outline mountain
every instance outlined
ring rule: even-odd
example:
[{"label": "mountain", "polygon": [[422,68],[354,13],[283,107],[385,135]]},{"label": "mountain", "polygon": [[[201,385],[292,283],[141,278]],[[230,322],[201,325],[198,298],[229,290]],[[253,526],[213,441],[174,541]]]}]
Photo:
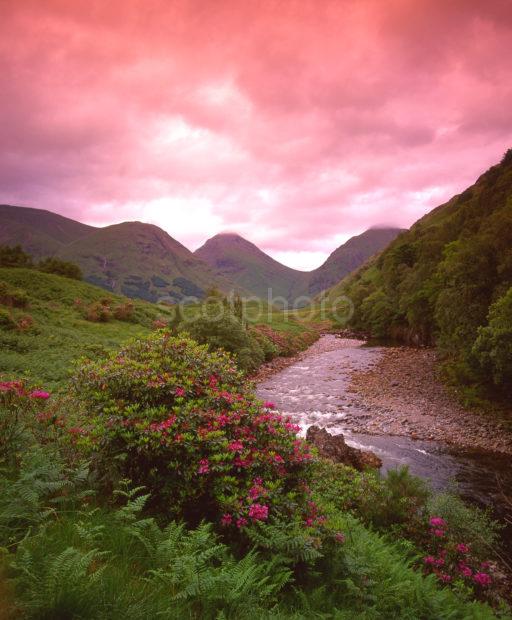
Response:
[{"label": "mountain", "polygon": [[57,254],[65,245],[87,235],[96,229],[92,227],[54,213],[44,210],[6,205],[0,205],[0,245],[10,245],[19,244],[30,254],[37,259]]},{"label": "mountain", "polygon": [[4,205],[0,207],[0,244],[14,245],[19,244],[36,258],[54,256],[77,263],[83,271],[85,280],[111,291],[153,302],[161,300],[178,301],[186,297],[203,297],[207,289],[214,286],[226,292],[234,288],[233,284],[214,274],[210,267],[197,258],[186,248],[157,226],[136,222],[127,222],[101,228],[89,226],[47,211]]},{"label": "mountain", "polygon": [[266,254],[255,245],[238,235],[230,233],[221,233],[206,241],[204,245],[197,249],[194,254],[213,268],[217,274],[227,278],[260,298],[267,299],[271,288],[272,297],[282,296],[288,300],[305,293],[308,273],[296,270],[283,265]]},{"label": "mountain", "polygon": [[346,275],[358,267],[370,257],[384,248],[400,233],[400,229],[391,228],[371,229],[350,239],[331,254],[322,266],[312,271],[306,272],[286,267],[263,252],[257,246],[238,235],[229,233],[219,234],[210,239],[196,251],[195,255],[210,265],[216,273],[229,279],[260,297],[267,298],[269,288],[273,290],[271,295],[285,297],[290,303],[300,296],[313,296],[333,285]]},{"label": "mountain", "polygon": [[403,231],[397,228],[390,227],[388,228],[372,228],[359,235],[353,237],[334,251],[322,265],[309,274],[308,293],[313,296],[320,292],[329,288],[363,264],[371,257],[379,252],[387,246]]},{"label": "mountain", "polygon": [[463,385],[486,385],[493,391],[507,391],[512,398],[512,148],[499,163],[480,176],[475,184],[425,216],[395,240],[383,253],[329,291],[326,296],[329,300],[341,294],[349,296],[354,304],[353,327],[376,337],[390,337],[418,343],[436,344],[448,361],[447,372],[454,381]]}]

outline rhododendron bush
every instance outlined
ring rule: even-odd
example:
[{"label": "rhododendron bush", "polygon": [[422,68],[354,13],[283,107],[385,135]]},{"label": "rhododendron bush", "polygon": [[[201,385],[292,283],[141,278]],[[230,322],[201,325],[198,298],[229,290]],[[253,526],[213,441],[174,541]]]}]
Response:
[{"label": "rhododendron bush", "polygon": [[13,380],[9,381],[0,381],[0,466],[15,464],[29,439],[35,435],[41,440],[47,433],[48,428],[56,428],[55,422],[59,421],[56,412],[47,402],[51,395],[47,391],[31,388],[23,380]]},{"label": "rhododendron bush", "polygon": [[74,391],[82,409],[81,427],[75,430],[76,440],[92,451],[94,472],[107,488],[114,486],[119,478],[129,478],[136,484],[144,485],[151,494],[154,509],[168,516],[183,518],[193,523],[205,518],[214,520],[222,527],[235,531],[256,522],[266,522],[275,518],[302,519],[307,505],[307,480],[311,455],[307,444],[296,436],[298,428],[272,410],[270,403],[260,404],[227,353],[209,351],[188,338],[160,331],[145,339],[132,342],[120,351],[99,362],[83,361],[73,381]]}]

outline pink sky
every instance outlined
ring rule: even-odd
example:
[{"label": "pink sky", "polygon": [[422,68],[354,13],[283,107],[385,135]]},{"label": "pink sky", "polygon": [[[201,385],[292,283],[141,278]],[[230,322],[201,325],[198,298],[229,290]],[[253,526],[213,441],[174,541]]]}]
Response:
[{"label": "pink sky", "polygon": [[512,2],[508,0],[89,0],[0,0],[0,202],[45,208],[96,226],[134,219],[158,224],[191,249],[223,229],[238,232],[290,266],[313,269],[341,242],[375,224],[410,225],[424,213],[466,187],[512,145]]}]

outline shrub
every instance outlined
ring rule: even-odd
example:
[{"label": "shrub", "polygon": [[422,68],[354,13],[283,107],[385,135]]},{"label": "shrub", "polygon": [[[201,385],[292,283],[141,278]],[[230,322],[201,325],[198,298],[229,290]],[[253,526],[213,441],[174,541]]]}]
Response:
[{"label": "shrub", "polygon": [[47,391],[28,388],[23,381],[0,381],[0,465],[13,464],[20,456],[20,451],[37,430],[40,424],[44,421],[46,414],[46,402],[50,395]]},{"label": "shrub", "polygon": [[7,330],[16,328],[17,324],[15,320],[11,314],[7,309],[0,307],[0,327]]},{"label": "shrub", "polygon": [[25,253],[22,249],[20,245],[12,246],[14,247],[0,245],[0,267],[32,267],[32,260],[31,256]]},{"label": "shrub", "polygon": [[112,311],[110,306],[110,302],[106,300],[103,300],[98,302],[94,302],[85,307],[83,311],[84,317],[87,320],[93,322],[108,322],[112,317]]},{"label": "shrub", "polygon": [[79,266],[71,262],[65,261],[54,257],[50,257],[39,262],[37,266],[38,270],[48,273],[50,273],[77,280],[82,280],[83,275]]},{"label": "shrub", "polygon": [[300,511],[305,498],[298,481],[308,473],[305,465],[311,457],[307,445],[296,437],[297,427],[287,423],[278,415],[260,405],[246,388],[230,356],[222,352],[213,352],[185,337],[173,337],[168,332],[160,331],[143,340],[133,341],[120,351],[99,362],[83,361],[73,381],[75,395],[83,407],[82,427],[88,432],[82,440],[93,452],[95,470],[107,489],[113,487],[119,478],[128,478],[147,488],[152,495],[152,508],[170,516],[183,517],[194,524],[204,518],[219,522],[227,528],[241,528],[250,523],[283,515],[289,518]]},{"label": "shrub", "polygon": [[28,302],[28,294],[22,289],[13,287],[5,281],[0,281],[0,304],[12,307],[23,308],[27,306]]},{"label": "shrub", "polygon": [[441,516],[449,525],[449,536],[456,542],[464,542],[470,545],[473,554],[482,561],[494,554],[499,542],[499,534],[500,526],[491,517],[488,512],[479,509],[466,504],[458,497],[449,493],[441,493],[432,496],[427,503],[426,514]]},{"label": "shrub", "polygon": [[118,305],[114,308],[113,313],[115,319],[123,321],[129,321],[133,320],[134,316],[134,304],[130,302],[126,302]]},{"label": "shrub", "polygon": [[211,350],[222,349],[234,355],[240,368],[244,370],[254,370],[264,361],[265,356],[256,338],[245,328],[240,320],[223,307],[218,316],[209,316],[207,307],[200,317],[187,324],[186,328],[189,333],[197,342],[208,345]]}]

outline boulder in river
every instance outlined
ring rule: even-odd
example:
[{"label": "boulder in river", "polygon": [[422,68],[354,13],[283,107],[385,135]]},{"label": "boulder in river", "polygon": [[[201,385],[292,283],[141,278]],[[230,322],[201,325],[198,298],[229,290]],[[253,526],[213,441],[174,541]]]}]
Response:
[{"label": "boulder in river", "polygon": [[336,435],[332,435],[322,428],[315,425],[310,427],[307,432],[306,439],[318,449],[320,456],[330,459],[336,462],[351,466],[360,471],[369,468],[379,468],[383,465],[380,458],[372,452],[360,450],[347,445],[342,434]]}]

